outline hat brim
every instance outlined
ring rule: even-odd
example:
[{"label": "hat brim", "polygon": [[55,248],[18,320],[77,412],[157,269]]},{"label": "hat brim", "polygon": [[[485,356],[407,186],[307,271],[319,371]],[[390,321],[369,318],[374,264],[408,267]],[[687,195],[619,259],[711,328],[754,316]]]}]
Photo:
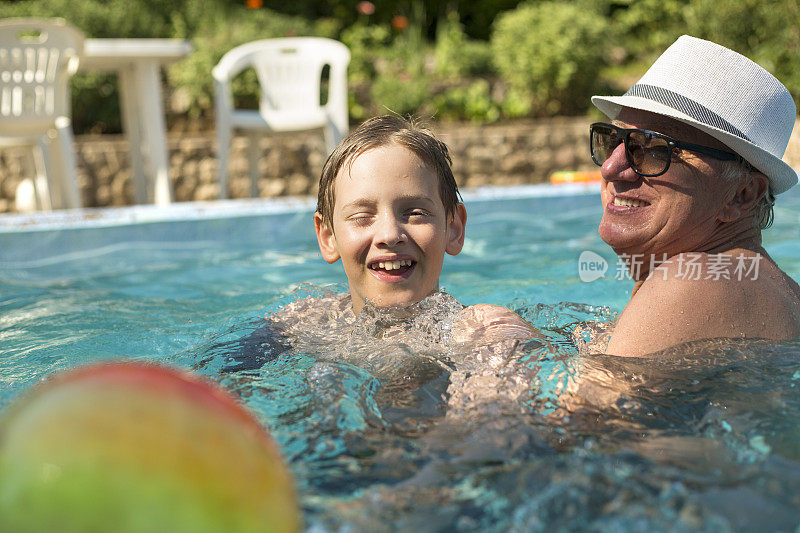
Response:
[{"label": "hat brim", "polygon": [[752,143],[725,131],[700,122],[677,110],[655,101],[645,98],[629,95],[622,96],[593,96],[591,100],[593,104],[612,120],[618,117],[622,107],[647,111],[670,117],[699,129],[717,139],[743,158],[768,178],[772,194],[780,194],[798,183],[798,175],[796,171],[781,159],[776,157]]}]

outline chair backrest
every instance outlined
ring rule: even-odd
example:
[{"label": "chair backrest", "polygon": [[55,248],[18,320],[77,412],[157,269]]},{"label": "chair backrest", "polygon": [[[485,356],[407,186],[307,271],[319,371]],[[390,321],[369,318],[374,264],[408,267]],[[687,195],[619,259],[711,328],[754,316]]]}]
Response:
[{"label": "chair backrest", "polygon": [[0,20],[0,134],[18,136],[32,135],[51,127],[56,118],[69,115],[69,96],[68,79],[77,69],[79,57],[83,52],[83,34],[62,19],[34,19],[12,18]]},{"label": "chair backrest", "polygon": [[298,37],[254,41],[235,48],[225,54],[213,71],[214,79],[220,83],[227,83],[246,68],[253,67],[257,75],[261,91],[260,108],[263,114],[273,111],[317,109],[321,107],[320,100],[321,80],[324,66],[330,65],[330,87],[327,105],[342,92],[339,87],[343,85],[346,99],[346,70],[350,57],[350,52],[344,44],[330,39],[314,37]]}]

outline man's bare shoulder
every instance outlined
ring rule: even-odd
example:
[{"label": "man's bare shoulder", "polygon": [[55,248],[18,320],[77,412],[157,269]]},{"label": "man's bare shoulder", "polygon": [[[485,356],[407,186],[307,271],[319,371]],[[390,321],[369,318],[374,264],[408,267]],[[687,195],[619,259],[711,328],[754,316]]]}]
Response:
[{"label": "man's bare shoulder", "polygon": [[800,299],[790,284],[797,285],[778,269],[772,261],[754,254],[745,255],[692,253],[676,256],[656,269],[634,295],[620,316],[610,339],[608,353],[620,355],[643,355],[685,342],[716,337],[785,339],[800,335]]},{"label": "man's bare shoulder", "polygon": [[664,279],[657,275],[644,282],[620,315],[612,332],[607,349],[608,354],[637,356],[655,352],[672,345],[698,338],[705,338],[709,321],[718,322],[724,320],[712,317],[719,308],[723,294],[714,286],[703,281]]}]

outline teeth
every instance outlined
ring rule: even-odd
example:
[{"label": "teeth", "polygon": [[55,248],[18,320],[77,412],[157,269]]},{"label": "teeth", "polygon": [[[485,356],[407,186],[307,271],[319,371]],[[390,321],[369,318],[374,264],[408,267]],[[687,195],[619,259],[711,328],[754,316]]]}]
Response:
[{"label": "teeth", "polygon": [[398,260],[392,261],[379,262],[374,266],[377,268],[389,271],[393,270],[397,270],[404,266],[411,266],[412,262],[411,260]]},{"label": "teeth", "polygon": [[646,202],[638,200],[632,199],[626,199],[618,197],[614,197],[613,203],[615,206],[634,207],[643,207],[649,205]]}]

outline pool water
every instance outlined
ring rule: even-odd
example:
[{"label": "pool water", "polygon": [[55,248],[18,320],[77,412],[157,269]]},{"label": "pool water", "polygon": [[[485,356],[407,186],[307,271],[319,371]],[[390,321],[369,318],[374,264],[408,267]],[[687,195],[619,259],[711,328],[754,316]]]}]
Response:
[{"label": "pool water", "polygon": [[[318,315],[304,317],[291,336],[266,329],[264,319],[291,301],[344,291],[342,267],[328,265],[318,256],[309,201],[283,209],[200,208],[184,216],[147,215],[129,223],[118,213],[29,225],[11,216],[0,221],[0,410],[48,374],[86,363],[119,358],[159,361],[193,369],[221,383],[252,409],[277,439],[296,478],[308,531],[600,531],[797,531],[800,514],[800,340],[781,343],[704,341],[681,347],[653,361],[602,356],[579,357],[570,335],[578,322],[612,319],[625,305],[632,283],[622,278],[615,257],[596,236],[601,210],[598,194],[560,194],[557,189],[525,188],[467,194],[467,239],[461,255],[447,258],[441,284],[463,304],[484,302],[508,305],[541,330],[545,338],[527,343],[499,343],[474,352],[453,350],[444,340],[454,309],[443,295],[426,308],[423,322],[373,311],[359,318],[351,334],[330,337]],[[774,226],[765,233],[765,246],[777,263],[795,279],[800,279],[800,192],[780,196]],[[586,250],[597,254],[608,264],[605,276],[590,282],[580,281],[578,259]]]}]

